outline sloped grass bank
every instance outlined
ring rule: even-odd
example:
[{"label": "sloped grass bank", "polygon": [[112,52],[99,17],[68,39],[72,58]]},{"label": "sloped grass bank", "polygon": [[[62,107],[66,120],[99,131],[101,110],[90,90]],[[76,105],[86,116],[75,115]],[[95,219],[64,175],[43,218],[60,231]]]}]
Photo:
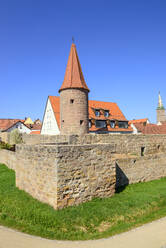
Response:
[{"label": "sloped grass bank", "polygon": [[74,240],[79,240],[94,239],[106,237],[122,232],[126,231],[132,228],[159,218],[165,216],[166,216],[166,178],[149,182],[136,184],[127,186],[124,190],[111,198],[103,199],[95,199],[89,202],[80,205],[76,207],[71,207],[61,210],[55,211],[53,208],[34,199],[31,196],[15,187],[15,172],[0,164],[0,225],[7,226],[31,234],[51,239]]}]

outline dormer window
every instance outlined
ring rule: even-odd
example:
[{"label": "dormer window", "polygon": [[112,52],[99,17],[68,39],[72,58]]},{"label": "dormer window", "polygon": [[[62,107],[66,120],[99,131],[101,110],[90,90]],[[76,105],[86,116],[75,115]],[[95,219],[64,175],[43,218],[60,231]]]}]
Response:
[{"label": "dormer window", "polygon": [[109,117],[109,110],[105,110],[104,112],[104,116],[107,117]]},{"label": "dormer window", "polygon": [[111,128],[115,128],[115,121],[110,121],[110,124]]},{"label": "dormer window", "polygon": [[97,108],[95,111],[95,116],[98,117],[100,116],[100,112]]}]

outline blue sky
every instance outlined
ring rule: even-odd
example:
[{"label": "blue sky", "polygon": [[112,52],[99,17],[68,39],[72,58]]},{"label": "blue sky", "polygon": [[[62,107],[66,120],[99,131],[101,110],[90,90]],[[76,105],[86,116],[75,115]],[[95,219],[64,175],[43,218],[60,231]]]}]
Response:
[{"label": "blue sky", "polygon": [[6,0],[0,2],[0,107],[0,118],[23,118],[28,115],[34,119],[38,117],[42,119],[46,101],[48,95],[58,95],[58,91],[63,81],[72,38],[74,36],[77,49],[83,72],[86,82],[91,91],[89,97],[90,99],[97,100],[116,102],[128,119],[148,117],[154,123],[156,119],[156,111],[158,92],[160,89],[164,104],[166,107],[166,0],[160,0],[69,0]]}]

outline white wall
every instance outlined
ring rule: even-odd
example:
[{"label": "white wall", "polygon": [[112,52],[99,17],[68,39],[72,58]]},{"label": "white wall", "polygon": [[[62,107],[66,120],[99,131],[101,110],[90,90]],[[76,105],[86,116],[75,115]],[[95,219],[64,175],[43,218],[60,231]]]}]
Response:
[{"label": "white wall", "polygon": [[27,133],[28,134],[32,131],[21,122],[19,122],[17,123],[13,126],[7,130],[7,132],[11,132],[12,130],[16,129],[21,133]]},{"label": "white wall", "polygon": [[42,124],[41,134],[54,135],[60,134],[60,131],[54,114],[49,98],[48,97],[47,105],[46,103],[46,108],[43,120],[43,126]]},{"label": "white wall", "polygon": [[134,124],[132,122],[131,126],[133,129],[133,134],[138,134],[138,131]]}]

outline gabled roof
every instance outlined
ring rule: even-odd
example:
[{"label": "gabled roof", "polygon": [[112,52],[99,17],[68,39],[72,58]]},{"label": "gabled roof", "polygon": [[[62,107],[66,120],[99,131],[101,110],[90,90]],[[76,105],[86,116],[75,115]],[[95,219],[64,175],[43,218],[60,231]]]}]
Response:
[{"label": "gabled roof", "polygon": [[71,47],[70,52],[66,69],[64,80],[62,85],[59,91],[59,92],[62,90],[72,88],[79,88],[84,89],[88,91],[90,91],[89,90],[84,79],[84,78],[81,67],[78,56],[75,44],[72,44]]},{"label": "gabled roof", "polygon": [[0,119],[0,130],[4,131],[7,130],[13,126],[17,123],[20,122],[24,123],[24,120],[16,119]]},{"label": "gabled roof", "polygon": [[[98,120],[96,119],[105,120],[107,119],[112,120],[127,121],[125,117],[121,111],[116,103],[106,102],[99,101],[89,100],[89,119],[93,119]],[[55,117],[59,128],[60,128],[60,98],[56,96],[49,96],[49,100],[50,100]],[[93,131],[110,131],[115,132],[122,131],[127,132],[131,132],[134,130],[130,127],[126,128],[117,128],[119,127],[111,128],[110,126],[107,128],[102,128],[104,129],[96,128],[93,124],[92,127],[88,130]],[[93,109],[96,109],[109,110],[110,114],[110,116],[109,117],[105,117],[102,113],[100,117],[96,117]]]},{"label": "gabled roof", "polygon": [[54,114],[59,128],[60,128],[60,98],[56,96],[49,96],[49,99],[51,103]]}]

